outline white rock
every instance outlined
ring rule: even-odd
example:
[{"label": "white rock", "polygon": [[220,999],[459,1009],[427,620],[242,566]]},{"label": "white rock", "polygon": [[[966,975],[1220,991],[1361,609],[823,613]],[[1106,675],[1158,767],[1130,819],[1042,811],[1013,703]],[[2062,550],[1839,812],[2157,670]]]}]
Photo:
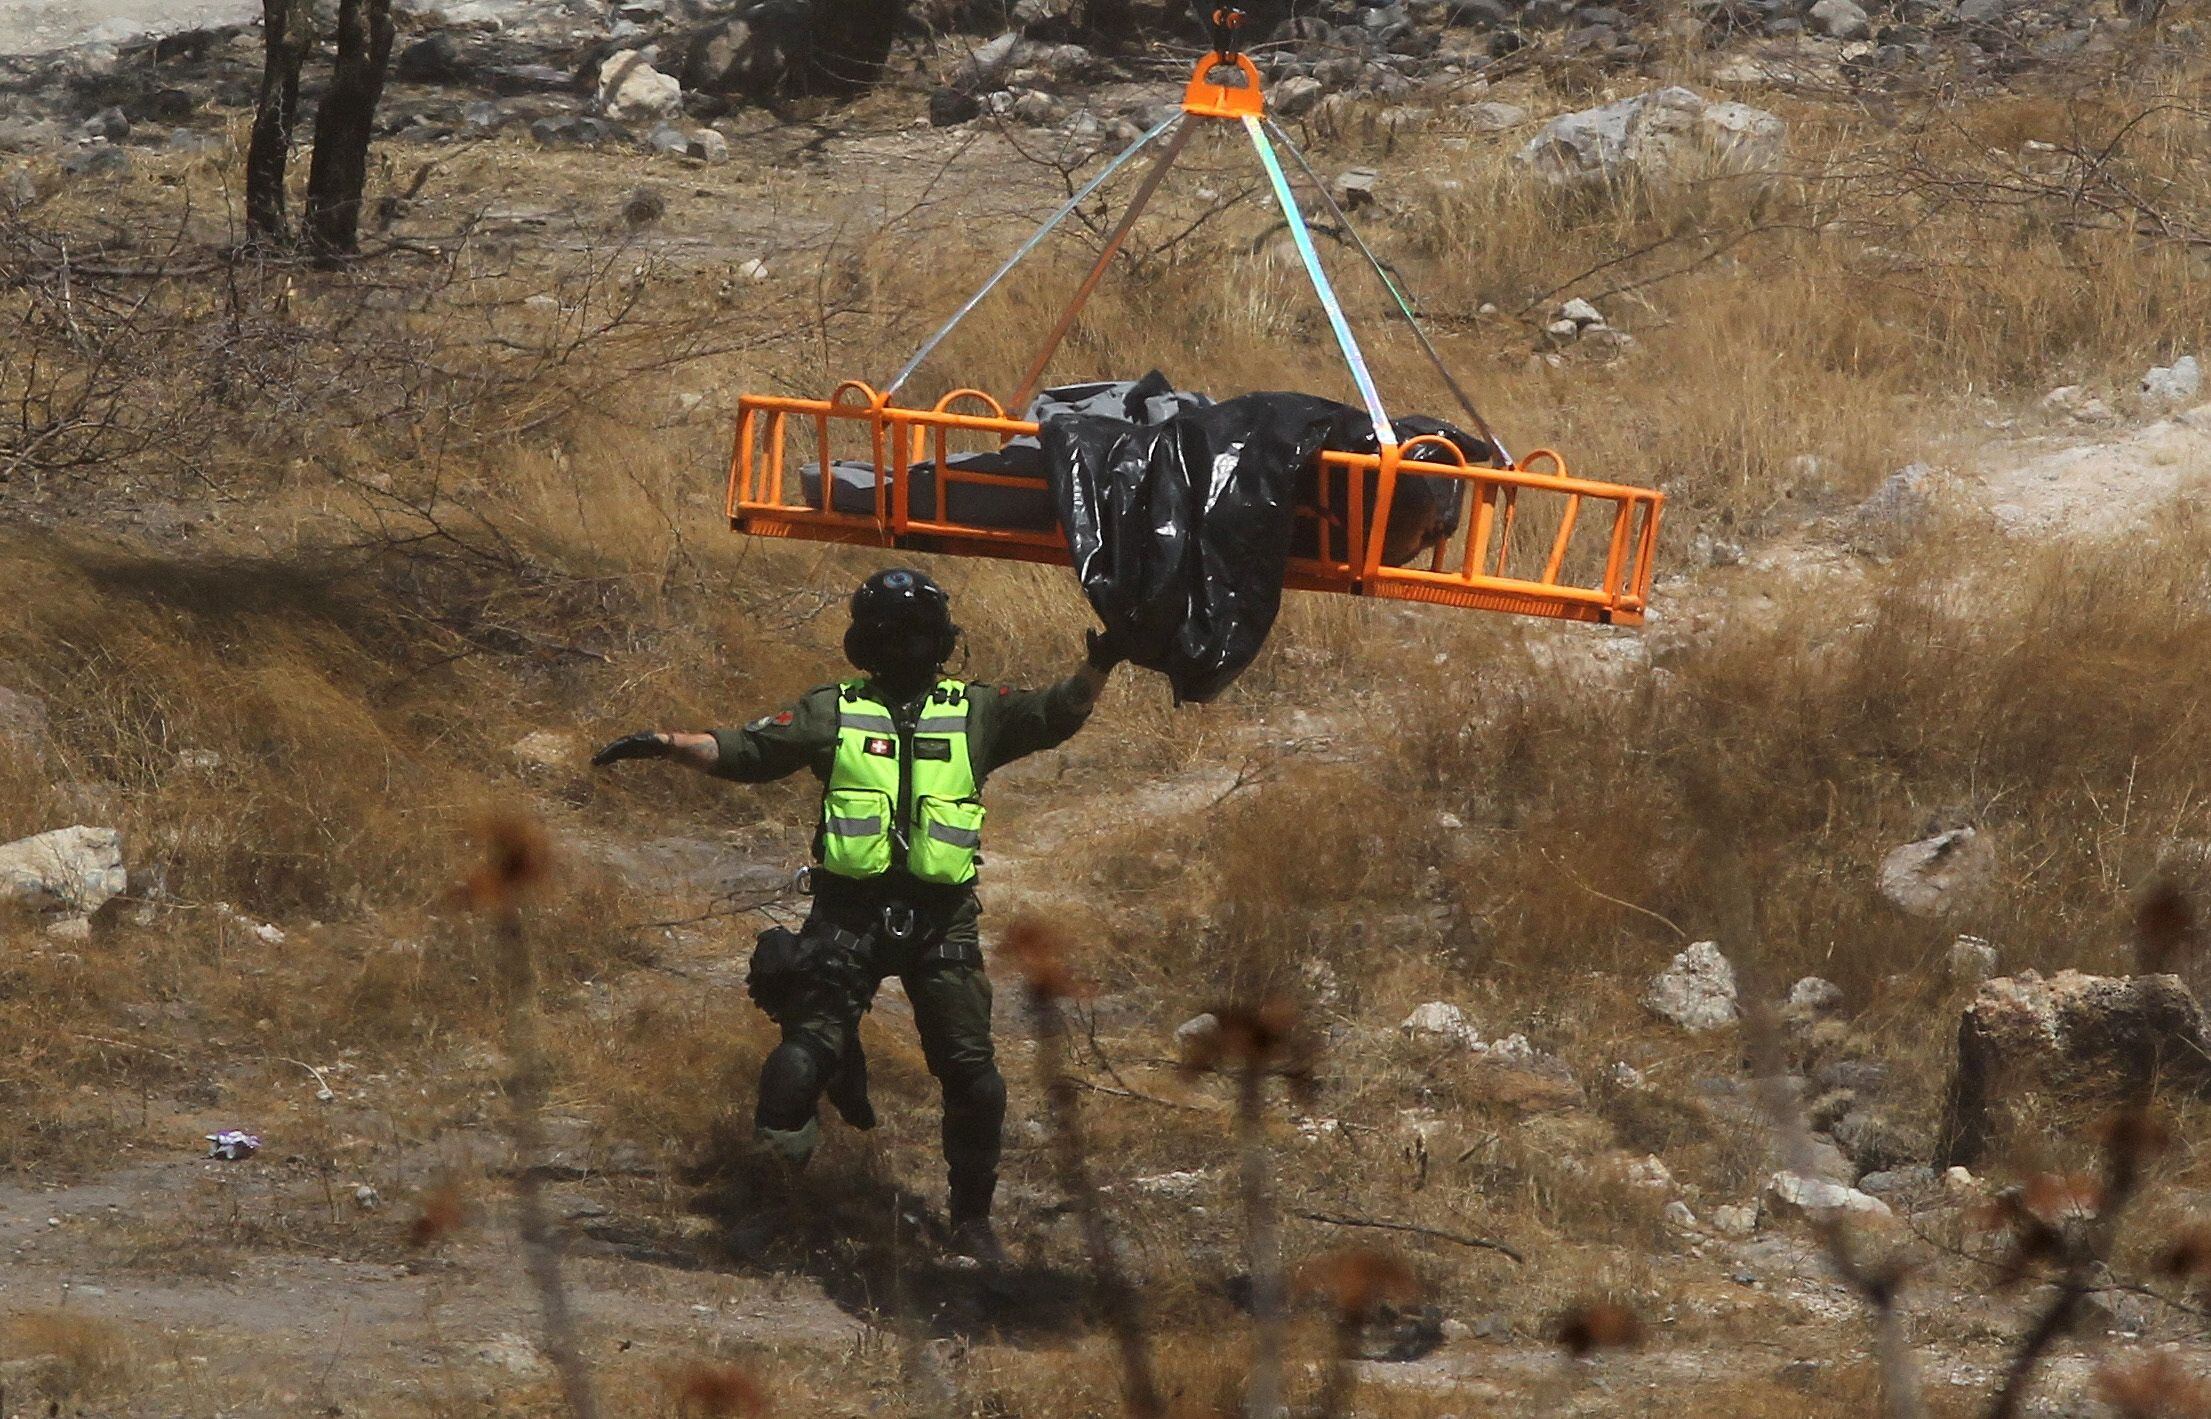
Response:
[{"label": "white rock", "polygon": [[268,945],[281,945],[287,939],[284,931],[276,925],[258,922],[224,902],[217,902],[214,909],[228,923]]},{"label": "white rock", "polygon": [[1526,1064],[1544,1058],[1523,1033],[1516,1032],[1488,1044],[1487,1051],[1494,1059],[1506,1062]]},{"label": "white rock", "polygon": [[0,846],[0,901],[11,901],[24,908],[87,917],[128,888],[120,835],[116,829],[76,826],[38,834]]},{"label": "white rock", "polygon": [[1983,938],[1961,934],[1950,946],[1946,961],[1948,978],[1953,984],[1978,985],[1996,977],[1999,969],[1999,955],[1995,947]]},{"label": "white rock", "polygon": [[1647,1081],[1643,1073],[1624,1061],[1613,1063],[1608,1075],[1612,1082],[1619,1087],[1632,1090],[1640,1090],[1647,1087]]},{"label": "white rock", "polygon": [[1753,1206],[1729,1204],[1716,1207],[1710,1215],[1713,1229],[1729,1237],[1746,1237],[1755,1233],[1758,1217],[1757,1209]]},{"label": "white rock", "polygon": [[2145,403],[2157,406],[2174,406],[2193,400],[2202,387],[2202,373],[2195,356],[2183,356],[2168,367],[2152,367],[2141,380],[2140,393]]},{"label": "white rock", "polygon": [[1663,1210],[1663,1216],[1669,1224],[1682,1229],[1694,1229],[1697,1225],[1697,1220],[1693,1212],[1686,1203],[1678,1199],[1668,1201]]},{"label": "white rock", "polygon": [[1736,981],[1732,966],[1714,941],[1697,942],[1675,956],[1667,969],[1652,980],[1643,1003],[1656,1013],[1694,1034],[1735,1024],[1739,1014]]},{"label": "white rock", "polygon": [[1712,103],[1688,88],[1674,86],[1552,119],[1518,152],[1517,159],[1551,185],[1562,187],[1618,187],[1635,181],[1662,186],[1736,176],[1770,174],[1780,169],[1786,144],[1786,125],[1770,112],[1735,103]]},{"label": "white rock", "polygon": [[1624,1171],[1625,1179],[1630,1186],[1655,1191],[1672,1191],[1676,1186],[1676,1179],[1664,1162],[1654,1154],[1630,1163]]},{"label": "white rock", "polygon": [[1558,343],[1568,343],[1580,336],[1582,327],[1573,320],[1562,318],[1549,323],[1546,327],[1546,334]]},{"label": "white rock", "polygon": [[1502,132],[1524,125],[1530,119],[1527,111],[1518,105],[1499,101],[1489,101],[1472,105],[1465,113],[1466,120],[1475,132]]},{"label": "white rock", "polygon": [[680,109],[682,95],[681,84],[675,77],[661,73],[634,52],[625,51],[611,56],[602,63],[598,72],[598,96],[601,109],[607,118],[618,122],[667,117]]},{"label": "white rock", "polygon": [[1220,1031],[1220,1022],[1213,1013],[1204,1013],[1185,1021],[1173,1031],[1173,1041],[1180,1052],[1187,1054],[1216,1037]]},{"label": "white rock", "polygon": [[1019,121],[1040,127],[1056,124],[1066,116],[1066,106],[1053,96],[1038,90],[1027,90],[1019,93],[1012,104],[1010,112]]},{"label": "white rock", "polygon": [[1574,298],[1561,305],[1556,313],[1559,319],[1571,321],[1578,327],[1602,325],[1606,323],[1603,316],[1594,305],[1582,298]]},{"label": "white rock", "polygon": [[1778,1217],[1829,1220],[1839,1217],[1886,1219],[1893,1217],[1891,1209],[1880,1199],[1852,1187],[1781,1170],[1770,1177],[1762,1196],[1765,1210]]},{"label": "white rock", "polygon": [[1798,980],[1792,987],[1786,1000],[1786,1009],[1791,1015],[1804,1018],[1823,1016],[1840,1008],[1844,998],[1840,988],[1824,978],[1809,976]]},{"label": "white rock", "polygon": [[1975,1196],[1982,1191],[1980,1182],[1970,1170],[1962,1166],[1952,1166],[1942,1173],[1941,1182],[1945,1192],[1957,1197]]},{"label": "white rock", "polygon": [[1407,1036],[1423,1036],[1448,1040],[1469,1048],[1482,1047],[1480,1035],[1457,1005],[1432,1000],[1417,1007],[1400,1023],[1400,1032]]},{"label": "white rock", "polygon": [[737,266],[737,274],[743,279],[757,283],[767,281],[770,273],[767,264],[761,258],[751,258]]},{"label": "white rock", "polygon": [[89,943],[92,932],[89,918],[81,916],[68,916],[51,920],[44,925],[43,931],[48,938],[64,944],[80,945]]},{"label": "white rock", "polygon": [[382,1199],[377,1189],[371,1185],[364,1183],[357,1186],[354,1191],[354,1199],[357,1206],[366,1211],[376,1210],[381,1205]]},{"label": "white rock", "polygon": [[1816,33],[1844,41],[1861,41],[1871,38],[1872,27],[1866,12],[1852,0],[1818,0],[1807,13],[1810,26]]},{"label": "white rock", "polygon": [[956,88],[971,89],[993,82],[1009,67],[1021,42],[1019,35],[1009,31],[977,46],[955,72],[952,82]]},{"label": "white rock", "polygon": [[1993,846],[1970,825],[1897,847],[1885,857],[1879,870],[1878,887],[1883,897],[1910,915],[1931,919],[1972,904],[1989,885],[1995,866]]},{"label": "white rock", "polygon": [[1196,1196],[1211,1179],[1205,1171],[1175,1171],[1133,1179],[1129,1185],[1132,1189],[1150,1196],[1174,1199],[1186,1199]]}]

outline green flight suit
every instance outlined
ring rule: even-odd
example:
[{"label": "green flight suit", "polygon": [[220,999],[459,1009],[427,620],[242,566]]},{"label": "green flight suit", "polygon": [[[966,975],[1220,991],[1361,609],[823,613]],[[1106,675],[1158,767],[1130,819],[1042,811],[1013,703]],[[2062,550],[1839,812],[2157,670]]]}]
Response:
[{"label": "green flight suit", "polygon": [[[801,935],[815,943],[833,942],[842,969],[825,970],[777,1014],[783,1039],[764,1066],[755,1123],[761,1140],[790,1160],[802,1162],[818,1139],[817,1104],[824,1090],[851,1117],[836,1081],[865,1068],[857,1049],[858,1024],[882,979],[898,975],[911,1004],[924,1056],[944,1096],[943,1146],[951,1178],[953,1217],[986,1215],[995,1183],[1005,1098],[990,1032],[991,991],[981,957],[975,888],[921,883],[896,866],[879,877],[856,879],[815,871],[812,909]],[[1086,723],[1092,704],[1073,677],[1041,692],[970,683],[967,687],[967,747],[979,787],[1000,766],[1063,743]],[[813,689],[788,709],[756,719],[742,729],[713,732],[720,752],[715,774],[739,782],[767,782],[806,769],[827,785],[837,750],[839,686]],[[894,719],[911,724],[929,691],[903,702],[870,682],[862,693],[892,708]],[[910,911],[912,927],[901,940],[894,932]]]}]

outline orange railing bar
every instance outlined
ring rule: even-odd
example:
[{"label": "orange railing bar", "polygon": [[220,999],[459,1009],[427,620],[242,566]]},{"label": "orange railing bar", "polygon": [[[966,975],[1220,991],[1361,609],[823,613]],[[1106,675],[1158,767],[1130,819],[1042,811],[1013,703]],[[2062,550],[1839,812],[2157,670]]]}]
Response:
[{"label": "orange railing bar", "polygon": [[[1470,464],[1454,443],[1439,435],[1424,435],[1372,454],[1325,451],[1320,455],[1313,506],[1297,510],[1316,524],[1316,555],[1291,558],[1286,585],[1586,620],[1639,621],[1647,600],[1663,498],[1655,490],[1575,478],[1555,453],[1540,449],[1509,468]],[[1040,433],[1036,422],[1014,418],[987,391],[955,389],[927,410],[896,407],[863,382],[847,381],[826,400],[747,395],[740,402],[725,510],[734,527],[765,535],[893,545],[917,536],[922,548],[1065,564],[1067,552],[1057,531],[979,526],[954,521],[949,505],[953,486],[1035,488],[1035,479],[950,467],[951,434],[993,435],[1000,443]],[[1417,568],[1382,564],[1399,473],[1473,484],[1474,516],[1456,569],[1446,569],[1441,545]],[[838,420],[865,422],[876,469],[873,516],[836,509],[831,430]],[[1522,492],[1559,494],[1565,504],[1539,580],[1509,575],[1510,536]],[[1583,501],[1613,503],[1602,569],[1594,585],[1561,581]],[[795,417],[821,464],[819,503],[788,497],[788,446]],[[935,453],[936,504],[928,517],[913,513],[911,469],[924,451]],[[965,412],[954,406],[971,402],[984,412]],[[1341,514],[1334,480],[1343,478]]]}]

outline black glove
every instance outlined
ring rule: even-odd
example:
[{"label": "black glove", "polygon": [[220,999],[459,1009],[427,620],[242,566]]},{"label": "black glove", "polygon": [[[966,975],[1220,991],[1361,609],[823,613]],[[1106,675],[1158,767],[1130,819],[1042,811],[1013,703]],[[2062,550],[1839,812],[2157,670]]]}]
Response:
[{"label": "black glove", "polygon": [[1092,630],[1085,631],[1087,661],[1090,667],[1102,673],[1109,673],[1128,658],[1119,633],[1111,630]]},{"label": "black glove", "polygon": [[625,759],[654,758],[665,757],[669,752],[669,746],[656,731],[638,731],[613,741],[598,751],[590,760],[593,767],[602,767]]}]

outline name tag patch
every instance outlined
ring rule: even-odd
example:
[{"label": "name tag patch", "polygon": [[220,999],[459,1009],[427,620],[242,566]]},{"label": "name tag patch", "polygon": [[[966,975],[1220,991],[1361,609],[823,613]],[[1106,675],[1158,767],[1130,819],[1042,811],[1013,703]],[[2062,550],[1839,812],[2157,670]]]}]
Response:
[{"label": "name tag patch", "polygon": [[914,754],[917,759],[943,761],[949,761],[952,756],[951,741],[944,738],[916,738],[914,742]]}]

